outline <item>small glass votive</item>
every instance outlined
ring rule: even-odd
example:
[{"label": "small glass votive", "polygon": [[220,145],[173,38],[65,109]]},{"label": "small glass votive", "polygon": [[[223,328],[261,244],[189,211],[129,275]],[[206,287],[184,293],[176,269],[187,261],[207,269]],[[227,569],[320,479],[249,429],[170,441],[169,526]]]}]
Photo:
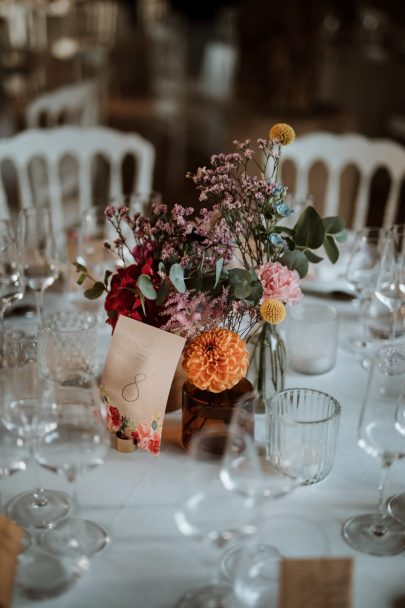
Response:
[{"label": "small glass votive", "polygon": [[97,331],[97,316],[87,312],[68,310],[62,310],[45,317],[38,332],[38,362],[39,374],[45,378],[63,384],[69,384],[77,382],[77,374],[83,374],[96,375],[97,361],[96,345]]},{"label": "small glass votive", "polygon": [[334,462],[341,409],[339,402],[329,394],[312,389],[300,388],[292,388],[277,393],[266,403],[266,421],[268,436],[268,458],[287,474],[300,477],[305,485],[317,483],[326,477],[331,470]]},{"label": "small glass votive", "polygon": [[286,344],[287,348],[287,361],[292,370],[305,374],[321,374],[330,371],[336,363],[338,340],[338,314],[335,308],[329,305],[321,303],[304,303],[292,307],[288,312]]}]

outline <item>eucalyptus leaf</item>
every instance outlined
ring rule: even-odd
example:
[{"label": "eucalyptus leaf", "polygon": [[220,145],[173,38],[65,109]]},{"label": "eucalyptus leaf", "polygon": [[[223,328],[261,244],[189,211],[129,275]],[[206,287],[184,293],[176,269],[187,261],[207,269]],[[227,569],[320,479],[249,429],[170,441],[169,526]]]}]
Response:
[{"label": "eucalyptus leaf", "polygon": [[145,302],[145,298],[141,291],[141,293],[139,295],[143,312],[146,317],[146,315]]},{"label": "eucalyptus leaf", "polygon": [[256,281],[256,283],[254,283],[252,288],[248,297],[248,300],[255,302],[259,301],[263,294],[263,287],[260,281]]},{"label": "eucalyptus leaf", "polygon": [[332,263],[336,263],[339,257],[339,251],[337,246],[333,237],[329,235],[326,235],[324,243],[324,248],[326,253],[328,257]]},{"label": "eucalyptus leaf", "polygon": [[321,218],[317,212],[312,206],[308,206],[302,213],[294,227],[295,234],[294,238],[296,245],[303,248],[316,249],[320,247],[323,243],[325,234],[324,226]]},{"label": "eucalyptus leaf", "polygon": [[169,276],[171,281],[173,285],[179,293],[185,293],[187,289],[184,279],[184,270],[181,264],[176,263],[171,266]]},{"label": "eucalyptus leaf", "polygon": [[156,305],[158,306],[162,306],[170,290],[169,285],[164,281],[162,281],[159,286],[159,287],[156,300]]},{"label": "eucalyptus leaf", "polygon": [[289,253],[290,260],[288,264],[289,268],[297,270],[298,274],[302,278],[307,274],[309,267],[308,259],[307,258],[303,251],[297,249]]},{"label": "eucalyptus leaf", "polygon": [[345,229],[340,232],[336,234],[334,234],[334,237],[337,242],[342,243],[346,242],[348,237],[348,231]]},{"label": "eucalyptus leaf", "polygon": [[342,217],[332,216],[334,217],[327,217],[322,220],[325,231],[325,233],[330,234],[336,234],[344,230],[345,226],[345,223]]},{"label": "eucalyptus leaf", "polygon": [[82,264],[76,261],[75,261],[72,263],[76,270],[76,271],[80,272],[84,272],[87,273],[87,268]]},{"label": "eucalyptus leaf", "polygon": [[141,293],[146,299],[151,300],[156,300],[157,296],[157,292],[152,283],[150,275],[141,274],[137,280],[137,285]]},{"label": "eucalyptus leaf", "polygon": [[78,285],[82,285],[85,280],[86,280],[87,276],[88,275],[84,272],[82,272],[79,276],[76,282]]},{"label": "eucalyptus leaf", "polygon": [[108,270],[106,270],[104,276],[104,285],[107,286],[110,276],[113,274],[112,271]]},{"label": "eucalyptus leaf", "polygon": [[96,281],[91,288],[88,289],[84,291],[84,296],[88,299],[92,300],[96,299],[101,296],[104,292],[105,288],[104,284],[100,281]]},{"label": "eucalyptus leaf", "polygon": [[322,261],[324,259],[323,258],[317,255],[310,250],[309,249],[305,249],[303,253],[304,253],[308,261],[312,263],[318,263]]},{"label": "eucalyptus leaf", "polygon": [[161,261],[160,260],[158,267],[159,272],[163,272],[166,273],[166,269],[164,263]]},{"label": "eucalyptus leaf", "polygon": [[286,234],[292,236],[294,235],[294,229],[284,226],[280,225],[276,225],[273,229],[273,232],[277,233],[281,233]]}]

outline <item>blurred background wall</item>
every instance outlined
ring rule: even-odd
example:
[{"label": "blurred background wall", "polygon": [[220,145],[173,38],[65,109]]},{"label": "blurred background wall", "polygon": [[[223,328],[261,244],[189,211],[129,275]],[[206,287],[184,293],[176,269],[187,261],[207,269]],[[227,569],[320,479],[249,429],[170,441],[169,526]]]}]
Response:
[{"label": "blurred background wall", "polygon": [[[371,137],[388,137],[405,144],[405,3],[401,0],[282,0],[219,0],[215,1],[157,0],[0,0],[0,137],[6,137],[25,128],[27,107],[37,97],[60,87],[90,80],[97,83],[100,106],[97,120],[120,130],[139,132],[153,142],[157,151],[155,187],[167,202],[195,202],[196,193],[184,173],[208,163],[211,153],[230,150],[234,139],[265,137],[274,121],[289,122],[299,135],[316,129],[337,132],[355,131]],[[384,174],[378,179],[384,189]]]}]

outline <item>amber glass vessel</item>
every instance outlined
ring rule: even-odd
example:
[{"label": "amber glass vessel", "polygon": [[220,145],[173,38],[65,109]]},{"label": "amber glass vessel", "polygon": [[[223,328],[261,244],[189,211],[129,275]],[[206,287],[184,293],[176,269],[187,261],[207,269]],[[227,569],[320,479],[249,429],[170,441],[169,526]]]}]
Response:
[{"label": "amber glass vessel", "polygon": [[185,382],[183,386],[182,411],[182,444],[187,449],[194,434],[207,425],[212,424],[219,425],[224,424],[224,432],[231,420],[233,409],[237,401],[246,394],[253,390],[253,386],[246,378],[242,378],[235,386],[230,389],[217,393],[199,389],[193,384],[189,382]]}]

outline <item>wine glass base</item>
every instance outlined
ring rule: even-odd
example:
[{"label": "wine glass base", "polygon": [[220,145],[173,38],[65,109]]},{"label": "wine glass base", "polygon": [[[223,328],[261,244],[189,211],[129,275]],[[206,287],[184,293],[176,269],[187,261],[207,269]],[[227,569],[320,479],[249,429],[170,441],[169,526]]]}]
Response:
[{"label": "wine glass base", "polygon": [[232,608],[235,604],[235,597],[232,588],[226,585],[220,584],[210,584],[186,592],[179,600],[176,605],[176,608]]},{"label": "wine glass base", "polygon": [[[355,549],[366,554],[381,556],[386,556],[399,554],[405,550],[405,527],[400,523],[388,515],[372,514],[367,514],[353,517],[344,524],[342,532],[344,540]],[[373,530],[377,526],[381,528],[381,532]]]},{"label": "wine glass base", "polygon": [[58,523],[53,529],[45,530],[37,539],[41,548],[56,555],[67,556],[72,556],[83,555],[89,557],[103,549],[109,540],[107,533],[102,527],[95,523],[87,520],[82,521],[71,518],[68,518]]},{"label": "wine glass base", "polygon": [[68,514],[71,506],[69,496],[65,493],[53,490],[44,490],[41,494],[44,504],[36,504],[34,494],[32,491],[20,493],[8,502],[5,508],[6,515],[12,520],[23,527],[41,529],[54,527],[57,522]]},{"label": "wine glass base", "polygon": [[395,495],[390,498],[387,505],[388,511],[393,518],[398,521],[405,526],[405,493],[401,493],[396,495]]},{"label": "wine glass base", "polygon": [[20,592],[31,599],[38,600],[45,599],[57,596],[64,592],[72,586],[83,571],[87,569],[89,563],[84,560],[73,562],[66,560],[62,560],[50,554],[40,551],[37,547],[21,556],[19,560],[15,579],[16,585]]},{"label": "wine glass base", "polygon": [[224,553],[221,563],[221,575],[231,584],[233,584],[238,574],[243,559],[244,563],[249,558],[251,566],[254,562],[256,568],[261,564],[266,564],[268,581],[277,584],[278,578],[278,572],[279,562],[283,557],[276,547],[264,544],[252,544],[248,546],[243,545],[231,547]]}]

